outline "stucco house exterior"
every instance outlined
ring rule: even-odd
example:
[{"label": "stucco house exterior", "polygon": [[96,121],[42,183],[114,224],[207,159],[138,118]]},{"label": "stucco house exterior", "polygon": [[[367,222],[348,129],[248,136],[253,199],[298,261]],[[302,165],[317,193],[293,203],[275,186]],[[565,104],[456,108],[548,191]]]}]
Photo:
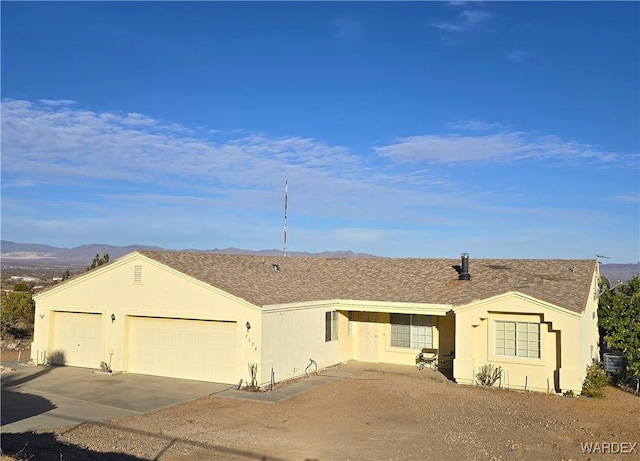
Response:
[{"label": "stucco house exterior", "polygon": [[599,357],[597,321],[598,265],[596,260],[543,260],[451,259],[376,258],[319,258],[252,256],[163,251],[136,251],[36,295],[35,333],[31,351],[34,362],[96,368],[104,361],[117,371],[235,384],[249,378],[248,364],[257,364],[259,385],[303,376],[307,370],[320,369],[351,360],[413,365],[422,347],[438,349],[443,365],[448,364],[454,381],[471,385],[479,368],[487,363],[503,367],[502,386],[548,392],[580,391],[587,365]]}]

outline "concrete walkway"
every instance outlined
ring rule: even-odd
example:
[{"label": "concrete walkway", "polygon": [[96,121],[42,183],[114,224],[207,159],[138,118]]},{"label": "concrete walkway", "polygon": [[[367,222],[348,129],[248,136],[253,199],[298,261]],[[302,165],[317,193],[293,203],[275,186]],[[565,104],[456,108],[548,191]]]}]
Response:
[{"label": "concrete walkway", "polygon": [[220,397],[275,403],[306,392],[337,379],[349,379],[365,370],[377,365],[361,362],[350,362],[322,370],[317,373],[313,372],[308,376],[281,386],[269,391],[263,392],[252,392],[241,390],[237,390],[236,387],[225,390],[217,394]]},{"label": "concrete walkway", "polygon": [[[97,374],[92,369],[57,366],[41,366],[37,367],[14,363],[2,363],[4,367],[10,369],[1,374],[1,432],[6,433],[18,433],[74,425],[90,421],[101,421],[137,415],[208,396],[247,400],[269,403],[275,403],[300,394],[337,379],[348,379],[368,368],[378,368],[378,365],[356,362],[349,362],[317,373],[266,392],[250,392],[237,389],[237,385],[222,384],[124,373],[111,375]],[[401,367],[408,370],[414,367]]]}]

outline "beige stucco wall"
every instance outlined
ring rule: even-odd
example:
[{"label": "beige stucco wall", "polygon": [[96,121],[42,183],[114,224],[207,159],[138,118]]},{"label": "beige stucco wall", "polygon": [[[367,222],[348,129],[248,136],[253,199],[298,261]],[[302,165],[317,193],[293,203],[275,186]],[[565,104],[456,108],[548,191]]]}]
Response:
[{"label": "beige stucco wall", "polygon": [[[257,307],[171,269],[134,252],[110,264],[77,277],[53,289],[35,296],[36,308],[32,359],[41,361],[37,354],[47,350],[47,356],[53,353],[53,320],[57,311],[101,313],[103,322],[103,361],[110,362],[113,371],[127,371],[127,316],[140,316],[227,321],[237,322],[237,361],[238,380],[245,375],[246,363],[260,360],[261,312]],[[134,266],[142,266],[142,283],[134,283]],[[252,328],[247,333],[245,325],[248,320]],[[113,313],[116,319],[113,323],[110,318]]]},{"label": "beige stucco wall", "polygon": [[439,349],[441,357],[447,356],[451,357],[455,355],[455,338],[456,334],[455,329],[455,318],[452,312],[450,312],[445,316],[434,316],[434,324],[438,332],[438,342],[434,342],[434,346]]},{"label": "beige stucco wall", "polygon": [[599,266],[596,264],[596,269],[586,301],[586,306],[580,320],[580,333],[581,371],[583,369],[582,380],[586,374],[586,367],[596,361],[600,361],[598,320],[597,312],[598,304],[598,295],[600,288],[599,279],[600,281]]},{"label": "beige stucco wall", "polygon": [[[525,389],[544,392],[558,390],[562,392],[569,390],[579,393],[582,386],[586,358],[590,356],[590,348],[585,342],[594,340],[593,331],[594,319],[538,300],[519,293],[513,292],[454,309],[456,328],[456,357],[454,361],[454,377],[457,383],[473,384],[475,375],[480,367],[486,364],[503,367],[502,385],[514,389]],[[541,322],[541,355],[539,359],[497,356],[494,354],[493,327],[495,320],[505,320],[527,322]]]},{"label": "beige stucco wall", "polygon": [[[269,382],[272,367],[277,381],[303,376],[312,359],[316,362],[318,370],[351,360],[376,363],[388,363],[410,365],[415,365],[415,358],[420,350],[403,348],[390,347],[390,312],[396,312],[429,315],[436,311],[440,316],[432,315],[434,348],[444,342],[438,329],[442,327],[453,333],[453,318],[444,316],[449,306],[422,306],[398,303],[393,304],[340,300],[285,305],[265,306],[263,321],[263,332],[264,336],[262,362],[259,368],[260,379],[264,382]],[[333,310],[339,311],[338,340],[325,342],[325,313]],[[453,334],[450,338],[443,343],[453,347]],[[309,373],[317,368],[313,365],[308,368]],[[349,317],[353,318],[349,328]]]},{"label": "beige stucco wall", "polygon": [[325,341],[325,313],[338,309],[330,303],[313,303],[288,306],[270,310],[264,312],[262,324],[264,337],[262,358],[258,372],[262,383],[270,382],[272,368],[277,382],[305,375],[305,371],[311,372],[337,364],[351,359],[350,350],[350,339],[347,334],[348,330],[348,319],[345,312],[338,311],[338,340]]}]

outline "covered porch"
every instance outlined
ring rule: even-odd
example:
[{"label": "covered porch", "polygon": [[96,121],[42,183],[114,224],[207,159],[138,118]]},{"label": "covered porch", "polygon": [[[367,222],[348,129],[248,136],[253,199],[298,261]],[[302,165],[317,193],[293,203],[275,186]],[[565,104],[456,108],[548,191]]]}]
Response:
[{"label": "covered porch", "polygon": [[350,359],[362,362],[407,365],[415,365],[417,355],[424,349],[432,349],[437,351],[437,367],[445,374],[452,372],[452,365],[455,354],[455,319],[451,306],[445,305],[387,303],[376,305],[369,303],[350,303],[350,306],[340,306],[338,312],[347,320],[346,345]]}]

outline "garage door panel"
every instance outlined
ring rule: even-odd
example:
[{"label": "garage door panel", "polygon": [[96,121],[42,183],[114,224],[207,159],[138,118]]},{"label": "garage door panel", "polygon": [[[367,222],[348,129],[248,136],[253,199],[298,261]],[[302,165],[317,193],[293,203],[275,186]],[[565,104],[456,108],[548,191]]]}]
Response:
[{"label": "garage door panel", "polygon": [[103,358],[103,326],[102,315],[98,313],[55,312],[54,339],[52,358],[53,364],[93,368],[98,368]]},{"label": "garage door panel", "polygon": [[237,379],[236,368],[236,330],[237,323],[231,322],[141,317],[130,317],[128,336],[128,372],[216,382],[234,383]]}]

